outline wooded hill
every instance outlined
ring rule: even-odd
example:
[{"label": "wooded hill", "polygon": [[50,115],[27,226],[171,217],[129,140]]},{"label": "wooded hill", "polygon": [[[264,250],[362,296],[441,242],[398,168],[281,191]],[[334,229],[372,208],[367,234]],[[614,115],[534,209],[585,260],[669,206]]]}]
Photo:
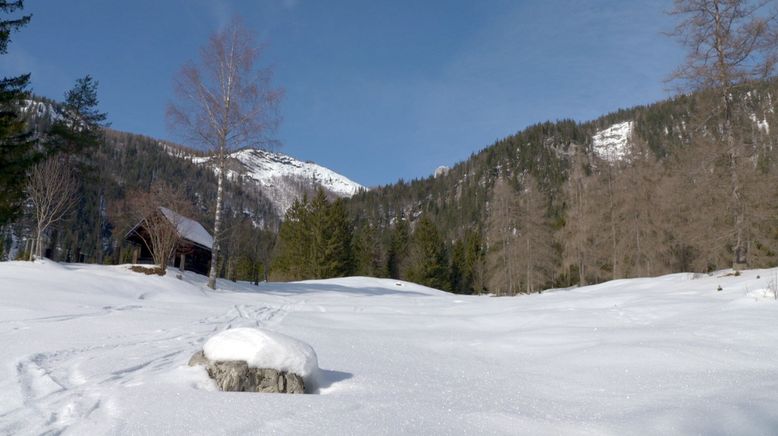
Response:
[{"label": "wooded hill", "polygon": [[[567,120],[537,124],[491,145],[437,177],[398,183],[359,193],[351,199],[330,204],[310,187],[310,196],[296,204],[277,245],[278,221],[262,189],[240,178],[227,182],[225,208],[227,221],[220,275],[235,279],[258,280],[271,266],[272,279],[304,279],[355,274],[406,279],[456,292],[514,294],[612,279],[686,271],[707,271],[731,266],[733,221],[728,153],[720,136],[720,121],[710,114],[711,94],[682,95],[667,101],[615,112],[585,124]],[[198,154],[191,149],[142,136],[107,129],[99,146],[83,157],[78,208],[52,230],[47,255],[57,260],[108,263],[129,262],[130,251],[123,238],[132,218],[129,199],[133,192],[149,192],[157,183],[175,187],[181,200],[193,206],[189,214],[211,229],[216,185],[213,170],[180,157]],[[747,210],[748,264],[754,268],[778,264],[777,161],[774,146],[778,121],[772,98],[778,94],[778,81],[768,81],[741,87],[733,97],[736,140],[748,151],[736,163]],[[3,229],[3,256],[8,256],[12,247],[23,248],[24,239],[30,235],[30,222],[25,219]],[[46,130],[45,110],[30,111],[30,124],[37,130]],[[334,264],[330,253],[337,248],[338,258]],[[306,225],[322,216],[318,225]]]},{"label": "wooded hill", "polygon": [[[193,163],[189,157],[203,154],[194,150],[140,135],[105,129],[98,145],[79,157],[77,207],[53,228],[46,244],[46,256],[59,261],[117,264],[131,261],[131,247],[124,239],[125,233],[138,221],[130,199],[135,193],[152,191],[153,186],[163,185],[172,187],[181,204],[189,205],[185,213],[212,229],[213,214],[211,210],[216,194],[216,178],[211,168]],[[242,276],[248,279],[256,279],[259,260],[255,255],[257,248],[273,242],[274,234],[263,230],[277,228],[278,220],[270,202],[255,185],[237,178],[226,183],[225,209],[226,231],[222,248],[226,255],[222,273],[226,275],[239,267],[236,253],[240,250],[252,253],[253,262]],[[30,214],[24,214],[18,221],[1,229],[0,257],[24,257],[25,241],[32,233]],[[36,97],[24,112],[30,129],[35,132],[46,132],[51,126],[51,108],[59,103]]]},{"label": "wooded hill", "polygon": [[[716,92],[685,95],[651,105],[621,110],[584,124],[568,120],[536,124],[473,155],[443,175],[385,186],[361,193],[345,203],[356,223],[356,236],[371,241],[357,256],[361,274],[412,278],[420,263],[431,262],[428,256],[405,243],[408,225],[415,229],[423,216],[440,235],[446,254],[446,275],[434,279],[446,281],[446,289],[458,292],[485,292],[512,294],[621,278],[685,271],[708,271],[732,266],[733,209],[729,165],[733,165],[722,137],[721,120],[715,117]],[[778,94],[778,83],[774,80],[738,87],[732,99],[735,142],[746,151],[735,163],[745,207],[749,267],[775,266],[778,261],[778,172],[775,145],[778,122],[772,99]],[[602,139],[612,126],[622,127],[626,147]]]}]

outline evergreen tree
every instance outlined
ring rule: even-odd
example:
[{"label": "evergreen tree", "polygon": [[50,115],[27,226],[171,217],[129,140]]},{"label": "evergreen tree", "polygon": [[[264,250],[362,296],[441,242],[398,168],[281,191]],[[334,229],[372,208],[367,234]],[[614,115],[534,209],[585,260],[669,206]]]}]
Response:
[{"label": "evergreen tree", "polygon": [[88,75],[77,80],[73,87],[65,93],[65,102],[57,107],[57,116],[52,126],[45,136],[45,144],[50,154],[64,156],[71,164],[79,182],[76,196],[79,202],[77,206],[78,214],[63,222],[61,227],[68,227],[75,232],[76,250],[85,255],[83,260],[102,263],[110,235],[105,193],[104,171],[96,164],[103,138],[104,129],[110,125],[106,122],[107,114],[98,111],[97,82]]},{"label": "evergreen tree", "polygon": [[274,276],[283,279],[309,279],[314,277],[312,269],[311,249],[310,214],[308,202],[306,198],[302,200],[296,200],[286,213],[285,218],[280,227],[278,238],[278,250],[273,263]]},{"label": "evergreen tree", "polygon": [[327,261],[326,247],[328,243],[327,226],[327,216],[329,204],[323,189],[318,189],[308,208],[309,216],[307,220],[310,244],[310,257],[309,262],[311,269],[311,278],[323,278],[326,276],[325,265]]},{"label": "evergreen tree", "polygon": [[[0,225],[8,223],[18,215],[23,197],[23,188],[27,172],[37,161],[39,157],[36,152],[32,136],[19,112],[20,102],[28,96],[29,73],[17,76],[11,77],[5,77],[0,80]],[[0,20],[0,54],[6,54],[10,40],[11,33],[29,23],[32,16],[28,15],[19,18]],[[12,13],[23,8],[22,0],[12,2],[0,0],[0,10],[4,13]]]},{"label": "evergreen tree", "polygon": [[295,202],[288,211],[279,231],[279,250],[273,266],[278,278],[295,280],[306,279],[316,279],[347,276],[353,272],[354,264],[352,246],[353,232],[349,217],[342,201],[329,202],[324,191],[320,188],[310,203],[305,199]]},{"label": "evergreen tree", "polygon": [[410,264],[407,276],[409,280],[430,287],[443,290],[450,290],[447,255],[445,244],[438,230],[434,224],[428,217],[423,216],[417,224],[413,233],[410,251]]},{"label": "evergreen tree", "polygon": [[76,155],[84,157],[85,152],[97,146],[102,138],[102,129],[109,126],[106,114],[98,110],[99,101],[97,95],[98,82],[89,75],[78,79],[72,88],[66,92],[64,103],[59,107],[57,117],[50,131],[50,145],[53,153],[63,153],[71,156]]},{"label": "evergreen tree", "polygon": [[387,258],[387,268],[389,277],[396,279],[400,279],[403,272],[405,260],[409,252],[410,236],[410,231],[408,223],[404,218],[398,218],[391,232],[391,236]]},{"label": "evergreen tree", "polygon": [[383,247],[379,239],[376,228],[369,222],[360,226],[354,233],[353,247],[355,267],[355,274],[360,276],[383,277],[387,277],[386,263],[384,260]]},{"label": "evergreen tree", "polygon": [[351,275],[354,269],[354,265],[352,247],[352,237],[353,231],[351,223],[343,203],[342,199],[338,199],[327,206],[324,218],[323,253],[321,278],[341,277]]},{"label": "evergreen tree", "polygon": [[463,238],[456,241],[453,246],[451,252],[451,264],[450,269],[451,291],[455,293],[467,294],[480,293],[483,291],[483,285],[481,280],[484,258],[484,251],[482,245],[480,233],[473,230],[468,230]]},{"label": "evergreen tree", "polygon": [[469,293],[469,285],[465,276],[466,264],[465,266],[464,242],[460,239],[454,243],[451,249],[451,261],[449,270],[450,280],[450,288],[452,292],[462,294]]}]

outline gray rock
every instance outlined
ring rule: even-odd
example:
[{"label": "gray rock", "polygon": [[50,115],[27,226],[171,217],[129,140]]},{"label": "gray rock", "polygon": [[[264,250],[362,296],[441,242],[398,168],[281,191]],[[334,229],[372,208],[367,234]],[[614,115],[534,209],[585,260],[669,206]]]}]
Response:
[{"label": "gray rock", "polygon": [[245,361],[211,361],[204,355],[203,351],[199,351],[190,358],[189,366],[204,365],[209,375],[216,383],[219,389],[223,391],[244,392],[286,393],[303,394],[305,390],[303,378],[296,374],[265,368],[250,368]]}]

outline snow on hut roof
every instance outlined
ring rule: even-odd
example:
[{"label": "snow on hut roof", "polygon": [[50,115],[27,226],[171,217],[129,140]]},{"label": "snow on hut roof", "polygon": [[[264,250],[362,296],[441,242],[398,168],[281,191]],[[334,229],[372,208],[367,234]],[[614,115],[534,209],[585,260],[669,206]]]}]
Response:
[{"label": "snow on hut roof", "polygon": [[160,207],[159,209],[171,223],[175,225],[180,236],[185,239],[203,246],[209,249],[213,246],[213,238],[209,233],[199,222],[183,216],[165,207]]}]

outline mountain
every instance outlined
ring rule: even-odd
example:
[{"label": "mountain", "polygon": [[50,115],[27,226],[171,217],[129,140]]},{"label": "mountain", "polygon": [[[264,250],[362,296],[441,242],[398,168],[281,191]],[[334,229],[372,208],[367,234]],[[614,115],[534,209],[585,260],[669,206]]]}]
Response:
[{"label": "mountain", "polygon": [[[320,187],[330,196],[334,198],[351,197],[365,187],[332,170],[309,161],[302,161],[281,153],[249,148],[236,151],[228,154],[228,179],[234,182],[255,184],[272,204],[275,216],[280,219],[295,200],[313,192]],[[57,103],[47,99],[35,98],[24,101],[21,110],[38,129],[44,131],[57,115]],[[157,141],[158,145],[174,157],[188,160],[196,164],[210,166],[211,157],[188,147],[163,141]]]},{"label": "mountain", "polygon": [[[105,128],[104,137],[97,147],[77,159],[84,162],[84,171],[77,174],[81,181],[78,196],[80,200],[74,212],[52,228],[46,256],[60,261],[111,263],[126,262],[131,249],[124,240],[125,233],[134,223],[127,222],[126,203],[137,191],[149,191],[155,184],[162,183],[178,188],[185,201],[194,205],[191,218],[200,222],[208,229],[212,228],[216,193],[216,178],[207,156],[191,148],[141,135]],[[226,232],[222,244],[225,260],[224,269],[236,268],[236,253],[252,249],[255,265],[260,247],[272,246],[276,229],[286,210],[296,198],[312,194],[321,186],[330,198],[349,196],[364,190],[362,186],[326,168],[278,153],[247,149],[232,153],[228,160],[229,176],[225,185],[224,214]],[[31,232],[31,218],[29,214],[15,223],[0,229],[0,258],[15,258],[22,252]],[[48,131],[57,112],[58,102],[36,97],[25,102],[21,109],[33,131],[44,133]],[[247,269],[256,273],[256,266]]]},{"label": "mountain", "polygon": [[[282,217],[295,200],[303,197],[319,187],[332,197],[350,197],[367,188],[325,167],[309,162],[304,162],[280,153],[257,149],[244,149],[228,154],[228,168],[227,179],[256,184],[273,205],[278,217]],[[209,165],[213,158],[190,155],[179,151],[173,154],[178,157],[188,159],[197,164]]]},{"label": "mountain", "polygon": [[[777,122],[773,101],[778,95],[778,80],[741,85],[733,95],[732,133],[737,155],[731,154],[712,92],[683,95],[653,104],[620,110],[589,122],[563,121],[538,123],[486,147],[449,169],[423,179],[399,182],[358,193],[346,203],[357,225],[356,233],[370,233],[372,251],[361,254],[387,266],[380,273],[403,279],[412,266],[398,262],[397,241],[403,241],[407,232],[398,227],[405,222],[412,229],[424,215],[433,222],[447,245],[451,291],[505,294],[682,271],[710,271],[732,266],[736,207],[733,201],[733,182],[743,204],[749,265],[758,267],[778,265],[778,146]],[[400,251],[407,256],[413,245]]]}]

